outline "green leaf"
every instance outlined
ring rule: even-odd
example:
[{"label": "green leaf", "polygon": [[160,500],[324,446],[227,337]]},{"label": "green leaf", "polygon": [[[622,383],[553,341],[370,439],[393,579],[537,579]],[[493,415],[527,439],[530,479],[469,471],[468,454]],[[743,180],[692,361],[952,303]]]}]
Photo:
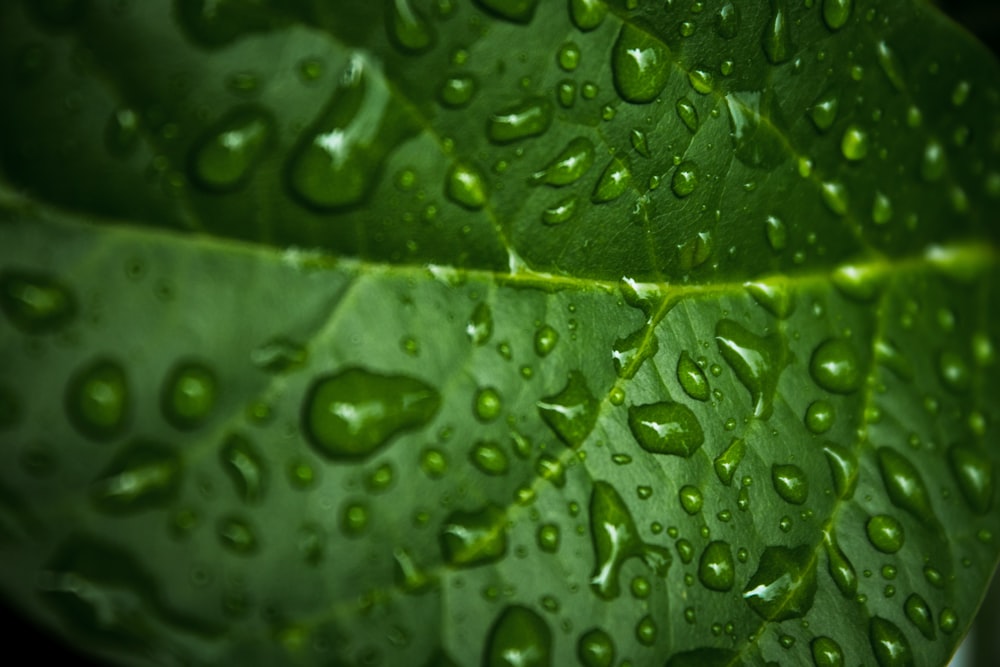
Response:
[{"label": "green leaf", "polygon": [[973,619],[1000,552],[997,340],[1000,149],[1000,69],[993,57],[922,2],[411,0],[333,3],[304,0],[60,1],[5,3],[0,15],[0,552],[0,589],[28,616],[112,664],[466,665],[945,664]]}]

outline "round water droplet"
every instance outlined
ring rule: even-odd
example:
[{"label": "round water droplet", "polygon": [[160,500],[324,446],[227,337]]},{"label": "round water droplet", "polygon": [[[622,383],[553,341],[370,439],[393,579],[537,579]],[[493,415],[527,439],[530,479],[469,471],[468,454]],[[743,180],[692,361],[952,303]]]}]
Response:
[{"label": "round water droplet", "polygon": [[938,374],[942,382],[947,389],[956,394],[963,394],[968,391],[972,383],[972,375],[968,363],[958,354],[951,351],[944,351],[938,357]]},{"label": "round water droplet", "polygon": [[805,545],[792,549],[781,546],[767,547],[762,554],[757,570],[750,579],[742,596],[754,612],[767,621],[782,621],[805,616],[812,607],[817,589],[816,564],[811,547]]},{"label": "round water droplet", "polygon": [[259,546],[255,531],[245,519],[233,516],[221,518],[217,525],[217,535],[224,548],[233,553],[240,555],[250,555],[258,551]]},{"label": "round water droplet", "polygon": [[548,325],[544,325],[536,330],[534,337],[534,347],[536,354],[540,357],[545,357],[553,350],[559,338],[559,334],[555,329]]},{"label": "round water droplet", "polygon": [[536,537],[536,541],[540,549],[547,553],[554,553],[558,551],[561,538],[559,526],[553,524],[544,524],[539,527]]},{"label": "round water droplet", "polygon": [[271,114],[258,107],[252,106],[236,109],[214,124],[195,145],[190,157],[190,168],[193,182],[209,192],[230,192],[244,185],[251,176],[254,169],[269,147],[273,140],[275,122]]},{"label": "round water droplet", "polygon": [[671,182],[671,186],[672,190],[677,197],[683,198],[692,194],[697,187],[699,178],[698,167],[694,162],[686,161],[678,165],[673,174]]},{"label": "round water droplet", "polygon": [[509,467],[508,458],[506,454],[498,443],[490,441],[481,441],[475,445],[470,453],[470,460],[479,470],[485,474],[493,476],[502,475],[506,473]]},{"label": "round water droplet", "polygon": [[869,149],[869,144],[868,133],[857,124],[851,124],[846,129],[842,137],[841,146],[841,151],[845,158],[851,161],[858,161],[862,160],[867,156]]},{"label": "round water droplet", "polygon": [[890,621],[874,615],[869,624],[869,637],[871,648],[880,667],[910,667],[916,663],[908,640],[900,628]]},{"label": "round water droplet", "polygon": [[532,183],[542,183],[558,187],[569,185],[580,179],[590,168],[593,164],[595,151],[593,143],[589,139],[582,137],[577,137],[570,141],[556,157],[543,169],[532,176]]},{"label": "round water droplet", "polygon": [[598,180],[591,196],[591,202],[596,203],[603,203],[615,200],[626,192],[631,184],[631,171],[627,162],[622,157],[615,157],[609,163]]},{"label": "round water droplet", "polygon": [[493,14],[501,18],[517,23],[525,24],[530,23],[539,4],[540,0],[475,0],[476,4]]},{"label": "round water droplet", "polygon": [[994,492],[994,467],[987,454],[974,446],[966,444],[955,444],[948,450],[948,457],[952,473],[964,498],[972,510],[979,514],[987,514],[990,510],[993,502]]},{"label": "round water droplet", "polygon": [[13,326],[27,334],[43,334],[52,333],[64,328],[74,320],[77,310],[75,297],[62,283],[46,275],[19,271],[3,271],[0,275],[0,308]]},{"label": "round water droplet", "polygon": [[765,54],[770,62],[775,65],[783,63],[791,59],[794,53],[794,48],[792,44],[790,19],[785,0],[770,0],[771,14],[767,20],[761,42]]},{"label": "round water droplet", "polygon": [[218,396],[217,381],[213,372],[205,365],[199,362],[190,361],[175,365],[164,383],[161,393],[161,410],[167,421],[176,428],[183,430],[190,430],[198,427],[207,420],[215,406]]},{"label": "round water droplet", "polygon": [[451,201],[471,211],[479,210],[484,207],[488,199],[488,192],[486,179],[477,167],[468,164],[456,163],[450,167],[446,179],[445,194]]},{"label": "round water droplet", "polygon": [[702,401],[707,401],[710,396],[710,388],[704,372],[685,350],[679,358],[676,370],[677,379],[684,391],[692,398]]},{"label": "round water droplet", "polygon": [[838,30],[846,25],[851,15],[852,10],[853,0],[823,0],[823,19],[827,26],[832,30]]},{"label": "round water droplet", "polygon": [[75,374],[68,383],[65,399],[66,410],[70,421],[79,432],[93,440],[109,440],[121,434],[127,423],[131,407],[130,402],[130,393],[123,366],[110,359],[100,359],[83,368]]},{"label": "round water droplet", "polygon": [[494,623],[489,632],[484,665],[491,667],[552,667],[552,640],[551,631],[542,617],[527,607],[517,605],[507,606]]},{"label": "round water droplet", "polygon": [[477,392],[474,402],[474,413],[479,420],[486,422],[492,421],[499,417],[503,406],[502,399],[498,391],[492,387],[486,387]]},{"label": "round water droplet", "polygon": [[244,502],[255,503],[262,500],[266,486],[266,474],[263,460],[257,450],[247,437],[240,434],[232,434],[226,438],[220,451],[220,461],[233,483],[238,494]]},{"label": "round water droplet", "polygon": [[502,508],[494,504],[488,504],[481,508],[471,511],[454,511],[444,521],[438,535],[439,544],[445,561],[454,567],[470,567],[498,561],[507,553],[507,531],[508,521]]},{"label": "round water droplet", "polygon": [[679,491],[679,498],[681,506],[689,515],[693,515],[701,511],[703,504],[703,496],[701,491],[697,487],[690,485],[684,485]]},{"label": "round water droplet", "polygon": [[367,505],[361,501],[353,501],[344,505],[341,512],[339,526],[342,533],[348,537],[357,537],[365,533],[369,525],[370,519],[370,513]]},{"label": "round water droplet", "polygon": [[949,607],[944,607],[941,612],[939,619],[939,628],[946,634],[951,634],[958,628],[958,618],[956,612]]},{"label": "round water droplet", "polygon": [[433,28],[424,15],[407,0],[391,0],[387,3],[386,24],[387,32],[394,45],[405,53],[420,53],[426,51],[433,45],[435,37]]},{"label": "round water droplet", "polygon": [[580,636],[577,645],[577,655],[583,667],[612,667],[615,659],[615,646],[610,634],[599,628],[593,628]]},{"label": "round water droplet", "polygon": [[635,104],[653,102],[664,88],[667,82],[671,68],[671,52],[667,45],[649,33],[629,23],[625,23],[621,29],[612,51],[612,63],[613,81],[618,92],[625,101]]},{"label": "round water droplet", "polygon": [[644,646],[653,646],[656,641],[658,628],[652,616],[646,615],[637,623],[635,630],[636,639]]},{"label": "round water droplet", "polygon": [[124,514],[166,507],[175,499],[181,483],[181,462],[176,448],[158,443],[145,441],[132,441],[120,452],[92,485],[91,498],[95,506],[101,511],[112,514]]},{"label": "round water droplet", "polygon": [[359,368],[349,368],[332,375],[322,377],[313,382],[303,404],[303,429],[310,443],[324,456],[335,460],[364,458],[385,445],[391,438],[400,433],[421,427],[431,420],[438,410],[441,400],[438,392],[420,380],[406,376],[381,375]]},{"label": "round water droplet", "polygon": [[864,380],[862,369],[853,345],[845,339],[837,338],[831,338],[820,344],[813,353],[810,362],[810,373],[814,381],[822,388],[833,393],[844,394],[856,391],[862,384]]},{"label": "round water droplet", "polygon": [[805,416],[805,423],[808,429],[813,433],[818,435],[826,432],[832,427],[835,419],[835,412],[832,404],[827,401],[820,399],[810,404],[807,409]]},{"label": "round water droplet", "polygon": [[802,505],[807,499],[809,490],[808,479],[804,471],[799,467],[793,464],[774,464],[771,469],[772,484],[777,494],[786,502],[797,505]]},{"label": "round water droplet", "polygon": [[932,139],[925,146],[921,167],[921,175],[923,179],[929,182],[935,182],[940,180],[944,175],[947,169],[947,163],[945,151],[943,146],[939,141]]},{"label": "round water droplet", "polygon": [[735,565],[730,545],[722,541],[713,541],[708,544],[703,552],[699,562],[698,571],[698,577],[701,583],[707,588],[714,591],[725,592],[731,590],[735,581]]},{"label": "round water droplet", "polygon": [[560,392],[544,398],[537,403],[539,414],[546,423],[566,445],[575,448],[582,444],[595,426],[598,414],[599,404],[587,385],[585,378],[579,371],[571,371],[566,384]]},{"label": "round water droplet", "polygon": [[628,410],[628,421],[631,432],[641,447],[648,452],[658,454],[670,454],[683,457],[689,457],[700,448],[704,441],[704,433],[701,425],[694,413],[686,406],[680,403],[666,401],[651,404],[630,406]]},{"label": "round water droplet", "polygon": [[770,416],[779,374],[786,354],[780,339],[774,334],[764,337],[757,336],[732,320],[721,320],[716,326],[716,341],[720,352],[727,363],[750,394],[754,410],[754,416],[765,418]]},{"label": "round water droplet", "polygon": [[487,127],[487,135],[490,140],[499,144],[504,144],[543,134],[550,127],[553,117],[552,106],[547,99],[533,98],[500,110],[490,116]]},{"label": "round water droplet", "polygon": [[608,11],[605,0],[569,0],[570,17],[574,25],[581,31],[589,31],[598,27],[603,21]]},{"label": "round water droplet", "polygon": [[373,493],[381,493],[387,490],[392,485],[395,476],[393,466],[387,462],[376,468],[365,480],[365,487],[368,492]]},{"label": "round water droplet", "polygon": [[560,67],[569,73],[574,70],[580,65],[581,53],[579,45],[574,42],[566,42],[560,48],[557,54],[557,61]]},{"label": "round water droplet", "polygon": [[890,554],[895,553],[901,549],[905,541],[903,526],[896,518],[889,515],[880,514],[870,517],[866,524],[866,530],[869,541],[877,550]]},{"label": "round water droplet", "polygon": [[456,75],[445,80],[438,92],[438,98],[442,105],[449,108],[456,109],[462,108],[469,104],[478,89],[478,85],[475,78],[470,75]]},{"label": "round water droplet", "polygon": [[834,90],[828,90],[821,95],[813,104],[809,113],[812,121],[818,130],[824,132],[832,127],[837,117],[839,106],[839,98]]}]

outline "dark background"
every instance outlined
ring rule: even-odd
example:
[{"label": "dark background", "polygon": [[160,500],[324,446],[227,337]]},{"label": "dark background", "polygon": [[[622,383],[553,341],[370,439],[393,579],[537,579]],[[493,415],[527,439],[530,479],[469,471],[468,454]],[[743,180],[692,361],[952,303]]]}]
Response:
[{"label": "dark background", "polygon": [[[9,665],[53,663],[62,667],[107,667],[82,657],[62,642],[23,620],[0,598],[0,636],[3,640],[4,663]],[[935,4],[963,25],[1000,56],[1000,0],[938,0]],[[973,666],[1000,665],[1000,580],[995,580],[974,628],[973,655]]]}]

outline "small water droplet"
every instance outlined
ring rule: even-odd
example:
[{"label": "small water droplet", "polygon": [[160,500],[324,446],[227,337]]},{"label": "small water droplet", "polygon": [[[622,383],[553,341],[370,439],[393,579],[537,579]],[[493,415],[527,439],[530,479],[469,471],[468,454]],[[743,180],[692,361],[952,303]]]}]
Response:
[{"label": "small water droplet", "polygon": [[703,496],[701,491],[697,487],[690,485],[685,485],[679,491],[679,500],[682,507],[689,515],[697,514],[703,508]]},{"label": "small water droplet", "polygon": [[842,294],[856,301],[864,303],[874,300],[881,290],[882,284],[882,277],[876,269],[868,265],[860,264],[847,264],[839,266],[833,273],[831,279],[834,285]]},{"label": "small water droplet", "polygon": [[650,33],[630,23],[625,23],[621,29],[612,51],[612,63],[613,81],[618,92],[625,101],[635,104],[653,102],[664,88],[669,77],[671,66],[671,52],[668,46]]},{"label": "small water droplet", "polygon": [[740,23],[740,15],[737,6],[732,2],[726,2],[719,10],[716,15],[714,24],[716,33],[724,39],[733,39],[738,34]]},{"label": "small water droplet", "polygon": [[527,138],[543,134],[550,127],[553,117],[553,111],[551,103],[547,99],[539,98],[533,98],[502,109],[490,116],[487,127],[487,135],[490,140],[499,144],[505,144],[515,142]]},{"label": "small water droplet", "polygon": [[471,211],[481,210],[485,205],[488,199],[488,190],[486,178],[478,168],[470,164],[464,163],[454,163],[449,169],[445,184],[445,194],[449,200]]},{"label": "small water droplet", "polygon": [[761,281],[744,283],[744,287],[754,300],[772,315],[780,319],[786,319],[794,310],[794,302],[792,294],[780,281],[772,281],[763,280]]},{"label": "small water droplet", "polygon": [[508,520],[502,508],[491,503],[472,511],[454,511],[444,520],[438,535],[439,544],[445,561],[454,567],[470,567],[495,562],[506,555]]},{"label": "small water droplet", "polygon": [[630,406],[628,410],[628,425],[636,440],[643,449],[653,454],[670,454],[683,457],[689,457],[700,448],[704,441],[704,433],[701,425],[694,413],[686,406],[680,403],[666,401],[651,404]]},{"label": "small water droplet", "polygon": [[932,613],[930,607],[924,598],[917,593],[913,593],[907,599],[904,604],[904,611],[909,621],[920,631],[923,636],[929,640],[934,640],[936,636],[935,627]]},{"label": "small water droplet", "polygon": [[0,308],[14,326],[26,334],[46,334],[61,330],[74,320],[77,312],[76,301],[72,293],[60,282],[48,276],[36,273],[17,271],[3,271],[0,275]]},{"label": "small water droplet", "polygon": [[849,202],[847,189],[842,183],[834,181],[828,181],[821,184],[820,194],[823,201],[831,212],[838,216],[842,216],[846,215],[849,209]]},{"label": "small water droplet", "polygon": [[774,334],[763,337],[757,336],[732,320],[723,319],[717,324],[715,334],[717,345],[724,359],[750,394],[755,416],[766,419],[770,416],[779,374],[785,357],[784,349],[780,338]]},{"label": "small water droplet", "polygon": [[577,655],[583,667],[612,667],[615,660],[615,646],[613,640],[609,634],[600,628],[594,628],[582,634],[577,642]]},{"label": "small water droplet", "polygon": [[833,405],[825,400],[821,399],[811,403],[808,407],[805,416],[805,423],[810,432],[818,435],[827,432],[833,425],[835,418],[835,413]]},{"label": "small water droplet", "polygon": [[574,25],[581,31],[589,31],[598,27],[603,21],[608,11],[607,5],[604,0],[569,0],[570,17]]},{"label": "small water droplet", "polygon": [[91,498],[98,510],[112,514],[124,514],[158,508],[169,505],[177,495],[181,480],[181,461],[176,449],[159,443],[139,440],[131,442],[122,449],[92,485]]},{"label": "small water droplet", "polygon": [[559,49],[557,55],[557,61],[560,67],[567,72],[571,72],[579,66],[581,57],[581,51],[579,45],[574,42],[565,42]]},{"label": "small water droplet", "polygon": [[603,203],[615,200],[626,192],[631,184],[631,171],[627,162],[621,157],[614,157],[607,166],[598,180],[591,196],[592,203]]},{"label": "small water droplet", "polygon": [[869,142],[868,133],[856,123],[853,123],[846,128],[842,137],[841,146],[841,151],[844,157],[851,161],[859,161],[864,159],[868,155],[869,147]]},{"label": "small water droplet", "polygon": [[941,180],[945,174],[947,169],[947,161],[945,151],[943,145],[936,139],[929,140],[924,149],[921,166],[921,175],[924,180],[930,182],[935,182]]},{"label": "small water droplet", "polygon": [[470,75],[464,74],[452,76],[445,80],[438,92],[438,98],[442,105],[449,108],[456,109],[462,108],[469,104],[478,89],[478,85],[476,79]]},{"label": "small water droplet", "polygon": [[493,332],[493,325],[492,310],[487,302],[479,302],[475,308],[469,318],[465,331],[471,342],[476,345],[482,345],[489,341]]},{"label": "small water droplet", "polygon": [[675,108],[678,116],[691,133],[697,132],[699,125],[699,120],[697,110],[691,101],[686,96],[677,100]]},{"label": "small water droplet", "polygon": [[190,168],[193,182],[210,192],[231,192],[245,184],[273,141],[275,122],[271,113],[255,106],[237,108],[214,124],[195,145],[190,157]]},{"label": "small water droplet", "polygon": [[543,210],[541,217],[543,223],[547,225],[558,225],[568,221],[574,216],[577,210],[579,199],[575,196],[571,195],[556,202]]},{"label": "small water droplet", "polygon": [[486,475],[496,476],[505,474],[508,470],[509,466],[507,454],[503,450],[499,443],[492,441],[480,441],[475,445],[470,453],[470,460],[476,468]]},{"label": "small water droplet", "polygon": [[560,530],[558,526],[554,524],[544,524],[538,527],[536,538],[536,542],[542,551],[548,553],[554,553],[558,551],[559,546],[561,539]]},{"label": "small water droplet", "polygon": [[676,370],[677,379],[685,393],[696,400],[707,401],[710,396],[710,388],[704,372],[685,350],[679,358]]},{"label": "small water droplet", "polygon": [[697,188],[699,177],[699,170],[697,165],[691,161],[685,161],[678,165],[673,174],[671,181],[671,188],[675,195],[680,198],[684,198],[692,194]]},{"label": "small water droplet", "polygon": [[731,485],[736,470],[741,463],[746,451],[744,439],[734,438],[723,452],[719,454],[713,462],[713,467],[719,480],[727,486]]},{"label": "small water droplet", "polygon": [[828,563],[828,570],[830,575],[842,596],[849,600],[853,600],[857,592],[858,580],[855,568],[830,532],[825,533],[824,545]]},{"label": "small water droplet", "polygon": [[483,422],[489,422],[499,418],[503,405],[502,398],[497,390],[493,387],[486,387],[477,391],[473,404],[474,413],[477,419]]},{"label": "small water droplet", "polygon": [[266,475],[263,461],[259,453],[247,437],[241,434],[231,434],[226,438],[220,451],[220,460],[242,500],[248,503],[257,503],[263,498],[266,482]]},{"label": "small water droplet", "polygon": [[804,471],[799,467],[793,464],[774,464],[771,469],[772,484],[777,494],[786,502],[797,505],[802,505],[807,499],[809,490],[808,479]]},{"label": "small water droplet", "polygon": [[823,0],[823,20],[830,29],[835,31],[845,26],[851,16],[853,0]]},{"label": "small water droplet", "polygon": [[813,104],[809,111],[810,117],[815,126],[822,132],[827,131],[835,122],[839,108],[839,98],[834,90],[828,90],[823,93]]},{"label": "small water droplet", "polygon": [[540,357],[545,357],[553,350],[559,339],[559,334],[555,329],[548,325],[544,325],[536,330],[534,337],[534,347],[536,354]]},{"label": "small water droplet", "polygon": [[902,66],[894,50],[890,48],[886,42],[882,41],[878,43],[876,51],[879,64],[883,72],[897,91],[904,91],[906,87]]},{"label": "small water droplet", "polygon": [[902,524],[896,518],[889,515],[880,514],[870,517],[866,524],[866,530],[869,541],[875,548],[884,553],[893,554],[901,549],[905,540],[905,536]]},{"label": "small water droplet", "polygon": [[754,612],[767,621],[782,621],[805,616],[812,607],[817,588],[815,561],[810,547],[804,545],[794,548],[779,546],[767,547],[761,555],[757,571],[752,576],[743,592],[743,597]]},{"label": "small water droplet", "polygon": [[571,140],[549,164],[541,170],[532,175],[531,179],[532,183],[542,183],[557,187],[565,186],[576,182],[589,170],[593,163],[595,151],[593,143],[584,137],[578,137]]},{"label": "small water droplet", "polygon": [[900,453],[889,447],[882,447],[877,450],[877,456],[882,479],[891,502],[897,507],[907,512],[919,521],[925,522],[934,521],[934,514],[930,502],[930,495],[916,467]]},{"label": "small water droplet", "polygon": [[792,42],[790,20],[785,0],[770,0],[771,14],[767,20],[761,42],[765,54],[771,63],[777,65],[789,61],[795,52]]},{"label": "small water droplet", "polygon": [[260,369],[273,373],[284,373],[303,366],[308,358],[308,351],[304,346],[286,338],[280,337],[268,340],[250,352],[250,361]]},{"label": "small water droplet", "polygon": [[539,414],[546,423],[566,445],[575,448],[582,444],[595,426],[598,414],[599,405],[589,388],[583,375],[578,371],[571,371],[566,384],[562,390],[556,394],[544,398],[537,403]]},{"label": "small water droplet", "polygon": [[636,374],[646,360],[654,356],[660,347],[657,336],[649,329],[642,327],[624,338],[617,339],[612,347],[612,358],[615,369],[619,377],[630,379]]},{"label": "small water droplet", "polygon": [[255,532],[250,523],[245,519],[234,516],[228,516],[220,519],[217,525],[217,535],[224,548],[233,553],[240,555],[250,555],[258,551],[259,545]]},{"label": "small water droplet", "polygon": [[765,221],[765,234],[768,244],[774,252],[781,252],[787,245],[787,228],[782,220],[774,216],[768,216]]},{"label": "small water droplet", "polygon": [[386,14],[386,22],[387,32],[394,45],[405,53],[421,53],[432,47],[435,37],[433,28],[424,15],[407,0],[390,0],[386,3],[389,10]]},{"label": "small water droplet", "polygon": [[947,452],[952,473],[964,498],[972,510],[979,514],[987,514],[992,506],[994,494],[994,467],[986,453],[969,444],[955,444]]},{"label": "small water droplet", "polygon": [[74,374],[68,383],[65,399],[66,410],[70,421],[77,430],[85,436],[95,440],[110,440],[121,434],[127,423],[131,409],[130,392],[124,369],[118,362],[105,358],[92,362]]},{"label": "small water droplet", "polygon": [[735,565],[730,545],[723,541],[712,541],[705,548],[700,559],[698,569],[698,576],[701,583],[707,588],[714,591],[725,592],[731,590],[735,582]]},{"label": "small water droplet", "polygon": [[175,365],[163,385],[161,393],[161,410],[167,421],[176,428],[182,430],[191,430],[201,425],[207,420],[214,408],[218,397],[217,381],[213,372],[205,365],[199,362],[189,361]]},{"label": "small water droplet", "polygon": [[843,667],[844,663],[844,657],[843,652],[839,644],[829,637],[824,636],[820,636],[813,639],[810,645],[813,662],[816,667]]},{"label": "small water droplet", "polygon": [[915,664],[915,659],[908,640],[903,632],[894,623],[878,616],[873,616],[869,624],[869,637],[871,648],[880,667],[908,667]]},{"label": "small water droplet", "polygon": [[650,157],[651,155],[646,134],[642,131],[634,128],[630,133],[630,141],[632,146],[638,153],[644,157]]}]

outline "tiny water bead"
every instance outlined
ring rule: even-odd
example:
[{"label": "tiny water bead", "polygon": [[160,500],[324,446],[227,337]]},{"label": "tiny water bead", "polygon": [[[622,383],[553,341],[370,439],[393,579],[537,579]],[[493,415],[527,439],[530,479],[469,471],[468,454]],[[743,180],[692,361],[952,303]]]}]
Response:
[{"label": "tiny water bead", "polygon": [[121,364],[111,359],[104,358],[96,360],[75,373],[68,384],[65,396],[66,411],[70,421],[77,430],[86,437],[96,440],[109,440],[121,434],[127,423],[131,409],[131,400],[129,387],[124,368]]},{"label": "tiny water bead", "polygon": [[27,334],[44,334],[53,333],[63,329],[75,319],[77,312],[76,299],[70,290],[60,281],[50,276],[37,273],[9,270],[0,272],[0,308],[14,327]]},{"label": "tiny water bead", "polygon": [[697,132],[699,125],[699,121],[697,109],[694,105],[686,96],[677,100],[675,107],[676,113],[688,130],[693,133]]},{"label": "tiny water bead", "polygon": [[195,146],[190,157],[190,169],[193,182],[209,192],[229,192],[237,189],[246,183],[272,143],[275,130],[275,122],[272,115],[264,109],[254,106],[248,106],[233,110],[211,127]]},{"label": "tiny water bead", "polygon": [[557,53],[557,61],[560,67],[565,71],[570,72],[574,70],[579,66],[581,58],[581,51],[579,45],[574,42],[565,42],[559,49]]},{"label": "tiny water bead", "polygon": [[841,144],[841,150],[844,157],[851,161],[858,161],[862,160],[867,156],[869,149],[869,144],[868,133],[857,124],[851,124],[844,132]]},{"label": "tiny water bead", "polygon": [[203,363],[195,361],[187,361],[176,365],[171,371],[163,385],[161,392],[161,409],[164,416],[171,425],[180,430],[190,430],[198,427],[207,420],[214,408],[218,397],[218,388],[215,374]]},{"label": "tiny water bead", "polygon": [[832,533],[827,532],[825,536],[824,545],[828,562],[828,570],[830,575],[842,596],[849,600],[854,599],[857,593],[858,579],[856,571],[853,565],[839,545]]},{"label": "tiny water bead", "polygon": [[821,343],[813,352],[810,362],[810,373],[814,381],[822,388],[834,393],[845,394],[855,391],[860,387],[864,380],[861,364],[855,351],[855,347],[847,340],[840,338],[831,338]]},{"label": "tiny water bead", "polygon": [[704,441],[704,434],[701,424],[691,409],[680,403],[666,401],[652,404],[630,406],[628,410],[628,425],[636,440],[643,449],[653,454],[670,454],[687,458],[700,448]]},{"label": "tiny water bead", "polygon": [[902,525],[896,518],[889,515],[881,514],[870,517],[866,524],[866,533],[871,544],[881,552],[890,554],[895,553],[901,549],[905,541],[904,529]]},{"label": "tiny water bead", "polygon": [[794,52],[794,47],[792,43],[790,19],[788,12],[786,0],[771,0],[771,15],[767,20],[761,42],[765,55],[772,64],[778,65],[792,59]]},{"label": "tiny water bead", "polygon": [[619,94],[627,102],[635,104],[649,103],[657,98],[666,85],[671,67],[671,53],[669,47],[650,33],[630,23],[625,23],[619,33],[612,51],[612,71],[614,84]]},{"label": "tiny water bead", "polygon": [[851,15],[852,10],[853,0],[823,0],[823,19],[827,26],[832,30],[838,30],[844,27],[847,23]]},{"label": "tiny water bead", "polygon": [[487,302],[480,302],[474,309],[470,316],[465,329],[467,335],[471,342],[476,345],[481,345],[488,342],[493,332],[493,323],[492,310]]}]

